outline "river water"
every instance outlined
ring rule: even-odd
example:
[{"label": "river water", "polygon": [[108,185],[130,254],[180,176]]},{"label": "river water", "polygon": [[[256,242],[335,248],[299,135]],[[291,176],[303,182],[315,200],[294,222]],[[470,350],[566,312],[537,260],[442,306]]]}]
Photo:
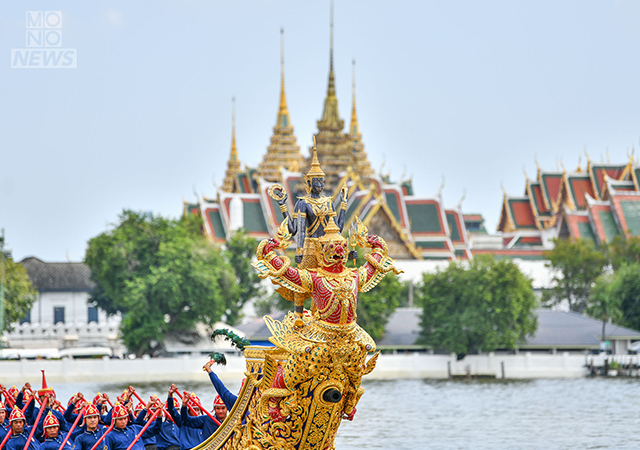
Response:
[{"label": "river water", "polygon": [[[394,450],[425,449],[503,449],[508,450],[533,449],[640,449],[640,379],[585,378],[518,381],[452,381],[418,380],[364,381],[365,393],[359,402],[357,414],[352,422],[343,421],[336,439],[336,450],[382,449]],[[122,384],[108,384],[84,383],[80,384],[58,384],[54,386],[60,398],[65,399],[78,390],[93,396],[97,391],[109,393],[113,398],[127,386]],[[206,405],[211,405],[215,394],[210,382],[179,384],[181,390],[195,391]],[[164,397],[169,387],[166,383],[136,385],[136,390],[143,398],[155,393]],[[228,388],[234,392],[239,391],[240,383],[228,383]]]}]

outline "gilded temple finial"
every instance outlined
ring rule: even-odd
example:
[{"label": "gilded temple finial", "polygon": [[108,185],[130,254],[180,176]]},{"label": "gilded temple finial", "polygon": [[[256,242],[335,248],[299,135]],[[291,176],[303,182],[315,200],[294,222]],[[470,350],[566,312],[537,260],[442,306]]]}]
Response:
[{"label": "gilded temple finial", "polygon": [[231,157],[234,161],[238,161],[236,141],[236,129],[235,106],[235,97],[236,96],[232,97],[232,134],[231,153]]},{"label": "gilded temple finial", "polygon": [[241,171],[240,162],[238,156],[236,140],[235,113],[235,97],[232,97],[232,131],[231,150],[222,190],[226,192],[233,192],[236,184],[236,175]]},{"label": "gilded temple finial", "polygon": [[281,37],[281,89],[279,111],[279,116],[278,125],[283,126],[280,122],[280,117],[284,114],[288,115],[287,108],[285,92],[285,88],[284,51],[284,30],[282,27],[280,31]]},{"label": "gilded temple finial", "polygon": [[333,0],[331,0],[330,7],[330,71],[333,72],[333,63],[334,35],[334,7]]},{"label": "gilded temple finial", "polygon": [[331,126],[342,128],[339,117],[337,103],[335,85],[334,60],[334,30],[333,7],[333,1],[331,1],[330,33],[330,66],[328,86],[327,93],[327,97],[325,101],[325,106],[322,121]]},{"label": "gilded temple finial", "polygon": [[356,109],[356,62],[354,58],[352,61],[352,110],[350,132],[352,135],[359,134],[359,130]]},{"label": "gilded temple finial", "polygon": [[309,171],[306,176],[309,179],[316,177],[324,177],[325,175],[320,166],[319,161],[317,156],[317,152],[315,136],[313,136],[313,140],[314,144],[313,149],[313,154],[311,167]]}]

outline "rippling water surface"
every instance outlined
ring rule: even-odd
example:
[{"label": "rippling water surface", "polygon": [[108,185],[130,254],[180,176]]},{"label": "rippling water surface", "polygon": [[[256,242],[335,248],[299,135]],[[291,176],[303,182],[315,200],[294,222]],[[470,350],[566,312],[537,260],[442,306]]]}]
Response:
[{"label": "rippling water surface", "polygon": [[[336,450],[373,449],[510,449],[640,449],[640,379],[614,379],[596,378],[588,379],[513,381],[459,381],[403,380],[363,382],[366,392],[360,400],[354,422],[343,421],[336,440]],[[93,394],[98,391],[118,394],[125,388],[124,384],[57,384],[55,388],[61,398],[65,399],[78,390]],[[212,403],[215,393],[209,382],[183,384],[178,388],[197,391],[205,405]],[[165,396],[168,387],[166,383],[137,385],[137,392],[147,397],[153,393]],[[239,379],[237,383],[228,383],[228,388],[234,392],[240,389]]]}]

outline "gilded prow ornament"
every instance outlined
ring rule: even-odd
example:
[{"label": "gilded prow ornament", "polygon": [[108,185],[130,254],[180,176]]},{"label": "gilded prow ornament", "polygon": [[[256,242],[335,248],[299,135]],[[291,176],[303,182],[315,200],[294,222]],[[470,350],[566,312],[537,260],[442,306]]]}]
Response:
[{"label": "gilded prow ornament", "polygon": [[[247,365],[247,379],[229,416],[215,434],[201,445],[198,450],[230,449],[255,450],[277,449],[292,450],[334,450],[335,437],[342,420],[353,420],[358,402],[364,391],[360,379],[375,368],[379,352],[367,359],[367,355],[376,351],[376,343],[356,322],[358,292],[370,291],[388,272],[401,273],[395,267],[395,261],[389,257],[386,243],[382,238],[368,234],[367,229],[358,219],[350,231],[349,241],[343,237],[334,221],[330,220],[325,229],[325,234],[317,239],[314,250],[318,267],[307,269],[292,267],[290,259],[277,253],[287,245],[282,240],[274,238],[262,241],[258,246],[254,266],[262,278],[268,278],[279,287],[279,293],[293,301],[295,292],[311,296],[316,306],[313,312],[305,309],[302,313],[303,326],[295,326],[297,315],[290,312],[281,322],[266,316],[265,321],[272,334],[270,340],[275,347],[246,347],[245,354]],[[371,250],[364,256],[366,263],[360,267],[346,268],[349,245]],[[285,224],[278,235],[286,240],[288,231]]]}]

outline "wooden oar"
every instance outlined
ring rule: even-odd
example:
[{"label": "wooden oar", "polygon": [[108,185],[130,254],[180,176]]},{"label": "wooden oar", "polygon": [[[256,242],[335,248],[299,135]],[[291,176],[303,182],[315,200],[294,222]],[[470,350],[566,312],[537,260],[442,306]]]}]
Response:
[{"label": "wooden oar", "polygon": [[152,415],[151,417],[144,426],[141,430],[136,436],[132,443],[128,446],[126,450],[131,450],[134,445],[139,439],[149,426],[156,418],[158,415],[162,410],[161,408],[158,408]]},{"label": "wooden oar", "polygon": [[[3,448],[7,441],[10,437],[12,433],[12,429],[10,427],[5,437],[0,445],[0,450]],[[33,398],[31,396],[24,406],[21,411],[24,413],[29,405]],[[25,420],[25,424],[26,426],[26,422]]]},{"label": "wooden oar", "polygon": [[39,411],[25,445],[23,450],[28,450],[30,444],[36,429],[45,407],[43,403],[47,403],[47,399],[45,399],[45,402],[41,402],[41,406],[39,409]]},{"label": "wooden oar", "polygon": [[2,392],[5,398],[5,400],[9,405],[11,408],[15,407],[15,400],[14,400],[12,395],[5,389],[3,389]]},{"label": "wooden oar", "polygon": [[[191,405],[190,401],[189,403],[186,404],[187,408],[195,415],[193,416],[197,416],[201,415],[197,413]],[[178,391],[176,391],[177,396],[178,395],[181,400],[183,399],[183,395]]]},{"label": "wooden oar", "polygon": [[85,414],[87,406],[85,406],[82,410],[77,416],[74,422],[71,427],[68,431],[66,436],[58,450],[62,450],[67,442],[73,431],[79,421],[80,418]]},{"label": "wooden oar", "polygon": [[[132,390],[133,395],[145,406],[146,406],[146,403],[140,397],[135,390]],[[163,411],[167,414],[165,414],[175,425],[175,422],[169,413],[165,406],[163,406]],[[131,385],[130,388],[132,388]]]},{"label": "wooden oar", "polygon": [[[209,411],[202,407],[202,405],[194,400],[191,400],[194,404],[200,408],[203,412],[217,424],[220,426],[221,422],[214,417]],[[185,391],[184,396],[185,394],[188,398],[192,398],[191,397],[189,393]]]},{"label": "wooden oar", "polygon": [[90,450],[95,450],[98,446],[104,439],[108,433],[109,433],[113,430],[115,423],[115,418],[114,420],[112,416],[112,422],[111,424],[99,439],[91,448]]}]

